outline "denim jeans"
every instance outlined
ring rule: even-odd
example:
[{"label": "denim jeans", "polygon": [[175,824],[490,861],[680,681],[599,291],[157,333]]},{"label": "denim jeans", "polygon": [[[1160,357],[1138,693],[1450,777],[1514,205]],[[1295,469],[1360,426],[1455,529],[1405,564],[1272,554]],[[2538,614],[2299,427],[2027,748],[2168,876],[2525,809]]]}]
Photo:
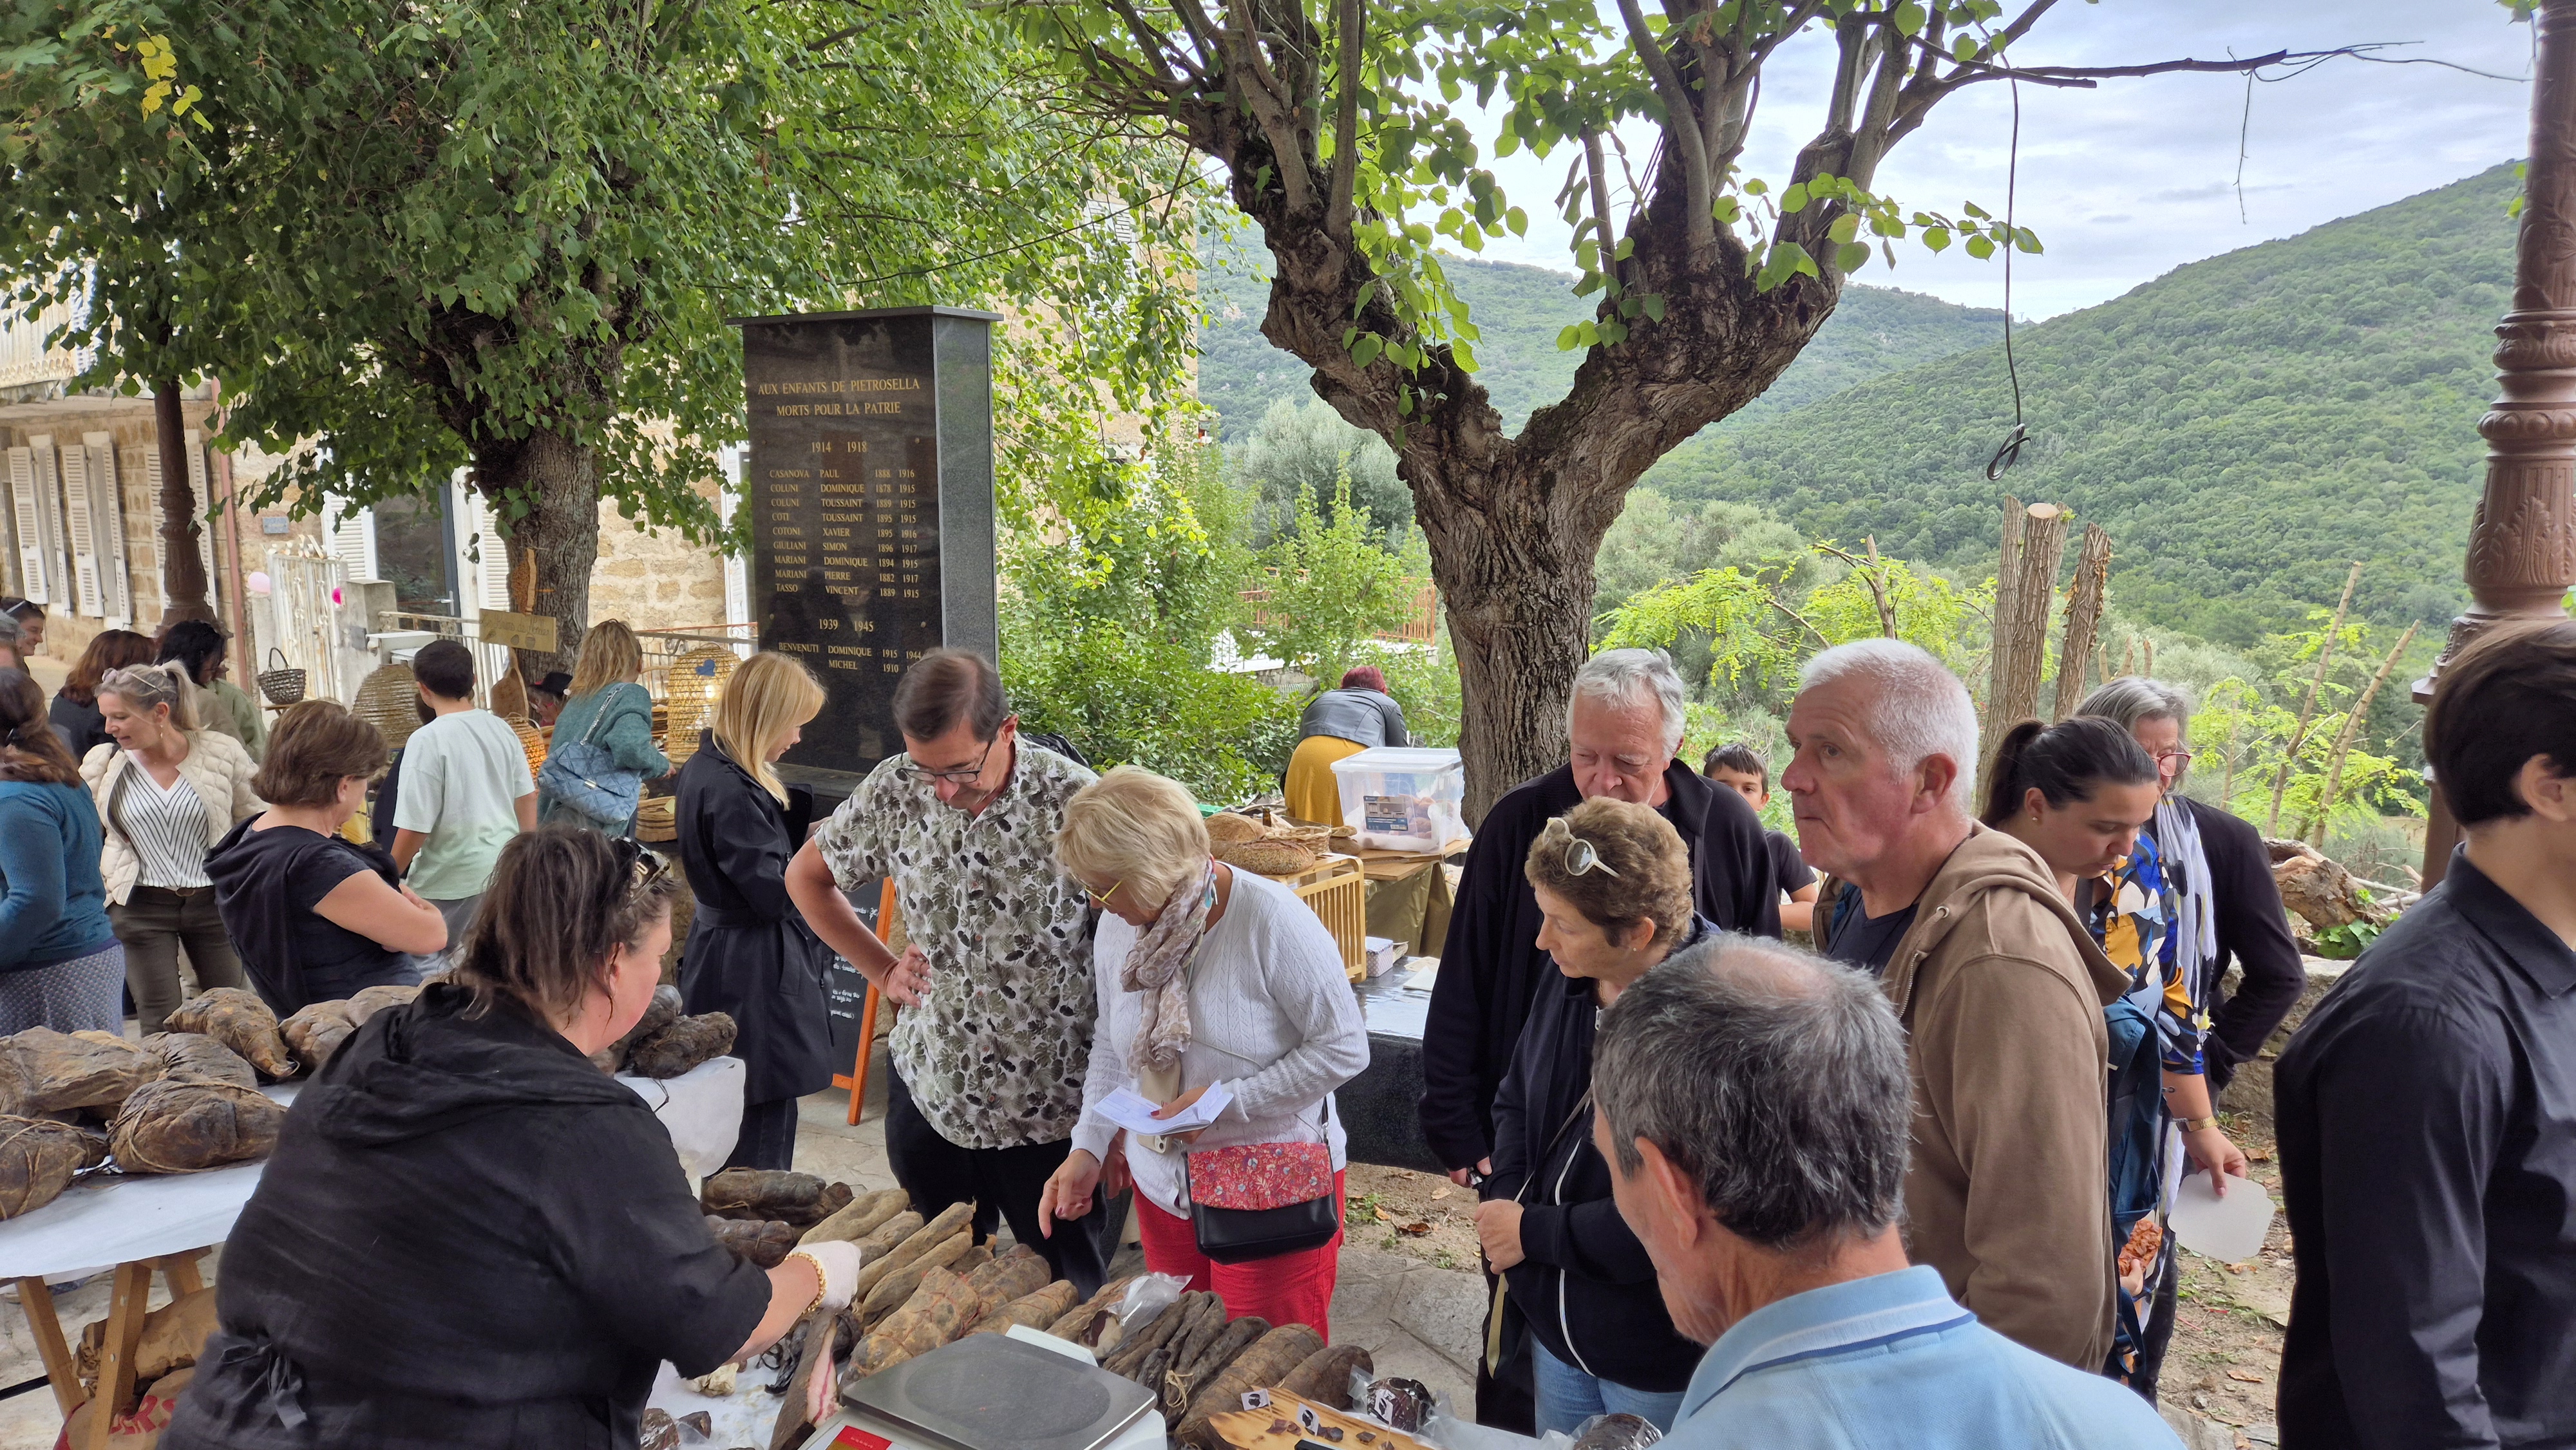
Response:
[{"label": "denim jeans", "polygon": [[1655,1393],[1631,1388],[1587,1373],[1554,1357],[1541,1342],[1533,1340],[1531,1347],[1535,1381],[1536,1428],[1541,1435],[1554,1430],[1571,1436],[1584,1421],[1598,1414],[1623,1412],[1640,1416],[1669,1434],[1686,1392]]}]

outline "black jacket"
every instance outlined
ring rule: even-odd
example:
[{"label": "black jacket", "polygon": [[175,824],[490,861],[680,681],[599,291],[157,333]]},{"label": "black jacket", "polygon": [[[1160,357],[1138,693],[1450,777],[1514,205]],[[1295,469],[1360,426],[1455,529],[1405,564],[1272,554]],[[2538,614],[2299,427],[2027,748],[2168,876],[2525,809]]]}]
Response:
[{"label": "black jacket", "polygon": [[91,749],[110,740],[103,726],[103,713],[94,699],[87,705],[75,700],[66,692],[56,692],[48,708],[49,722],[70,751],[75,761],[84,760]]},{"label": "black jacket", "polygon": [[[2306,985],[2305,969],[2289,927],[2268,852],[2256,827],[2230,812],[2187,797],[2181,798],[2197,826],[2210,874],[2217,939],[2207,998],[2216,1004],[2203,1044],[2204,1067],[2213,1094],[2224,1089],[2239,1063],[2252,1059],[2298,1001]],[[2217,988],[2232,958],[2243,970],[2241,985],[2233,997],[2224,997]]]},{"label": "black jacket", "polygon": [[[1611,1167],[1595,1147],[1588,1101],[1598,1004],[1595,983],[1558,974],[1540,986],[1494,1107],[1494,1172],[1482,1190],[1487,1199],[1521,1198],[1523,1263],[1507,1271],[1509,1305],[1557,1360],[1614,1383],[1652,1393],[1672,1393],[1686,1388],[1703,1350],[1673,1329],[1650,1257],[1613,1202]],[[1684,946],[1716,929],[1700,919]]]},{"label": "black jacket", "polygon": [[825,978],[831,955],[792,905],[784,883],[784,871],[798,849],[784,806],[718,747],[709,734],[679,772],[676,814],[677,850],[696,902],[680,965],[680,986],[688,1013],[723,1011],[734,1017],[737,1033],[732,1053],[747,1063],[746,1102],[758,1104],[802,1096],[827,1087],[834,1069]]},{"label": "black jacket", "polygon": [[2372,945],[2304,1022],[2275,1066],[2282,1199],[2297,1275],[2278,1382],[2281,1450],[2412,1450],[2416,1447],[2563,1447],[2576,1443],[2576,1095],[2576,951],[2459,852],[2441,882]]},{"label": "black jacket", "polygon": [[[1536,942],[1541,915],[1523,872],[1528,849],[1547,821],[1581,802],[1569,765],[1516,787],[1490,809],[1468,852],[1425,1023],[1420,1117],[1425,1139],[1433,1155],[1450,1168],[1471,1167],[1492,1151],[1491,1103],[1507,1070],[1538,984],[1561,976]],[[1691,850],[1696,908],[1722,929],[1778,937],[1780,928],[1771,860],[1759,819],[1741,796],[1674,760],[1665,771],[1668,801],[1659,809]]]},{"label": "black jacket", "polygon": [[667,1359],[689,1376],[710,1371],[743,1345],[772,1297],[765,1273],[715,1243],[663,1127],[635,1092],[597,1070],[561,1035],[510,1004],[470,1019],[463,990],[434,984],[413,1004],[374,1015],[301,1091],[258,1186],[227,1241],[218,1289],[219,1323],[163,1442],[164,1450],[303,1450],[307,1447],[546,1447],[550,1450],[630,1450],[658,1364]]}]

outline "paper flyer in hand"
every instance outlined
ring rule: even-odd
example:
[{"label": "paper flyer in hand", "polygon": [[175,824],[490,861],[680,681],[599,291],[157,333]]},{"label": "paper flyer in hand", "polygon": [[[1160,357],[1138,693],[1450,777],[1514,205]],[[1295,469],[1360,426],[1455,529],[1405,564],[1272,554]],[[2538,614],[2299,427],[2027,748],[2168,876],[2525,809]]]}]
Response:
[{"label": "paper flyer in hand", "polygon": [[1205,1128],[1217,1121],[1231,1101],[1231,1093],[1223,1083],[1211,1084],[1190,1107],[1169,1117],[1155,1118],[1157,1105],[1128,1088],[1115,1089],[1096,1106],[1103,1117],[1128,1131],[1146,1136],[1181,1133]]}]

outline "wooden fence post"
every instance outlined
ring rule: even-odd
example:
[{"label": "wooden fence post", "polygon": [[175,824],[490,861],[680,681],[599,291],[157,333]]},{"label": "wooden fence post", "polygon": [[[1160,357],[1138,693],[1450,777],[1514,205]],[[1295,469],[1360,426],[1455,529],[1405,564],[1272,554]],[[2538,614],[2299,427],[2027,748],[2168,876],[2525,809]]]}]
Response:
[{"label": "wooden fence post", "polygon": [[2054,601],[2057,574],[2064,548],[2068,516],[2062,507],[2041,502],[2007,514],[1995,612],[1992,672],[1980,759],[1991,757],[1995,743],[2014,724],[2037,713],[2039,689],[2046,660],[2046,635]]}]

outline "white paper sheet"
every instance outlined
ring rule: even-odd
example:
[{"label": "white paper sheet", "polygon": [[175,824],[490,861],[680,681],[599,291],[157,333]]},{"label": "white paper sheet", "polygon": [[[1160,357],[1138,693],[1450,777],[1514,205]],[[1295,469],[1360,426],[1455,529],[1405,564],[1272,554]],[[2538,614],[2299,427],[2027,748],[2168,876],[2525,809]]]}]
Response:
[{"label": "white paper sheet", "polygon": [[1212,1126],[1231,1102],[1231,1092],[1221,1083],[1211,1084],[1190,1107],[1169,1117],[1156,1118],[1157,1105],[1131,1090],[1119,1087],[1102,1099],[1097,1110],[1110,1121],[1142,1136],[1169,1135]]},{"label": "white paper sheet", "polygon": [[2175,1196],[2167,1222],[2181,1245],[2207,1258],[2230,1263],[2247,1260],[2260,1251],[2275,1213],[2273,1201],[2263,1186],[2244,1178],[2228,1177],[2225,1197],[2218,1196],[2206,1171],[2186,1174]]}]

